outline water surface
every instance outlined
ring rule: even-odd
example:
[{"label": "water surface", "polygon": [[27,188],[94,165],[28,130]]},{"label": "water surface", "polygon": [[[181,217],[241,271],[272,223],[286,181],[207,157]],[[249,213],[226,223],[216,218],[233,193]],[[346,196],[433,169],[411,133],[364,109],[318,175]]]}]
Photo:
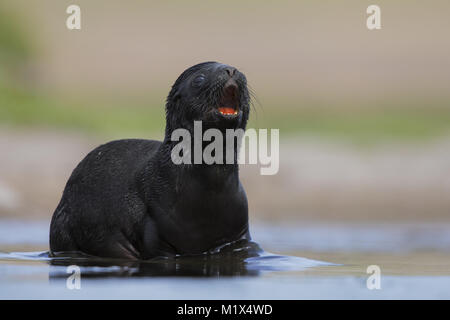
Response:
[{"label": "water surface", "polygon": [[[200,299],[303,299],[317,298],[338,299],[348,298],[365,299],[418,298],[450,298],[450,226],[442,224],[374,225],[339,225],[333,224],[274,225],[259,223],[252,224],[253,242],[238,242],[225,247],[216,253],[199,256],[179,257],[172,259],[159,258],[146,261],[132,261],[96,258],[70,254],[53,258],[48,256],[48,222],[31,222],[0,220],[0,299],[26,298],[31,299]],[[368,290],[366,283],[370,274],[366,273],[368,265],[378,265],[381,270],[381,290]],[[79,266],[81,273],[81,290],[67,288],[67,278],[73,274],[67,270],[70,265]]]}]

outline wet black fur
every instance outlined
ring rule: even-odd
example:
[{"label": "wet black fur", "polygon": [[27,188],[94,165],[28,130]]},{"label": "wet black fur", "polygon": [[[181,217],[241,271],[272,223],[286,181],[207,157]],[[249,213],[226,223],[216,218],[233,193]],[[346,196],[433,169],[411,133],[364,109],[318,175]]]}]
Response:
[{"label": "wet black fur", "polygon": [[240,239],[249,239],[247,201],[245,192],[239,180],[237,164],[191,164],[174,165],[169,154],[176,143],[171,141],[171,133],[178,128],[185,128],[192,132],[194,120],[202,120],[204,129],[217,128],[223,131],[228,128],[245,128],[248,119],[250,100],[245,76],[237,70],[233,77],[238,86],[240,112],[238,117],[230,119],[220,116],[217,111],[225,84],[230,77],[226,70],[229,66],[214,62],[207,62],[190,67],[179,76],[168,96],[166,106],[166,128],[164,141],[132,139],[113,141],[98,147],[89,153],[74,170],[66,185],[62,198],[53,215],[50,228],[50,248],[52,256],[61,252],[76,251],[95,256],[134,259],[146,259],[158,256],[172,256],[180,254],[199,254]]}]

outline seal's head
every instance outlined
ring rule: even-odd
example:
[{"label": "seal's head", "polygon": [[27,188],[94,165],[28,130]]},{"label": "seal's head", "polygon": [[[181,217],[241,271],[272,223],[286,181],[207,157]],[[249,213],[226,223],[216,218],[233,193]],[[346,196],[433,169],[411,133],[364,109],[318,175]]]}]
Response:
[{"label": "seal's head", "polygon": [[193,66],[184,71],[178,78],[174,84],[167,99],[166,110],[166,135],[170,135],[173,130],[179,128],[192,129],[195,121],[202,121],[203,128],[234,129],[240,128],[245,129],[249,114],[250,96],[247,87],[247,81],[245,75],[233,67],[216,62],[205,62]]}]

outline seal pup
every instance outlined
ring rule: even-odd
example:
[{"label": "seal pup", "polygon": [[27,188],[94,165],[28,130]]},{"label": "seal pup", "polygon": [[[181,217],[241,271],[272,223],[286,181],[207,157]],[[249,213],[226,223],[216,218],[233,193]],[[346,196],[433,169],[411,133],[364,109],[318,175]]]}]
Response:
[{"label": "seal pup", "polygon": [[207,164],[203,162],[196,164],[175,164],[171,159],[171,151],[178,142],[170,140],[174,130],[182,128],[193,134],[195,121],[202,121],[203,129],[214,128],[225,134],[226,129],[245,129],[249,115],[250,96],[245,75],[234,67],[216,62],[205,62],[190,67],[181,74],[173,85],[166,102],[166,123],[164,141],[130,139],[113,141],[100,146],[89,153],[75,168],[66,185],[61,199],[53,215],[50,227],[50,254],[54,256],[62,252],[77,252],[100,257],[134,259],[148,259],[153,257],[198,254],[208,252],[226,244],[242,239],[250,240],[248,224],[248,208],[246,194],[238,176],[237,148],[234,149],[234,164]]}]

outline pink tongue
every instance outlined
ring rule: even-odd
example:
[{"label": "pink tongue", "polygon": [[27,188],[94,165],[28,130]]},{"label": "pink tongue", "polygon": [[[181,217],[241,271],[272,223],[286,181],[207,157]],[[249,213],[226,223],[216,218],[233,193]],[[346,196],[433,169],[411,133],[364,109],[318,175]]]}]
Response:
[{"label": "pink tongue", "polygon": [[223,114],[233,114],[235,113],[235,109],[228,107],[220,107],[218,110]]}]

